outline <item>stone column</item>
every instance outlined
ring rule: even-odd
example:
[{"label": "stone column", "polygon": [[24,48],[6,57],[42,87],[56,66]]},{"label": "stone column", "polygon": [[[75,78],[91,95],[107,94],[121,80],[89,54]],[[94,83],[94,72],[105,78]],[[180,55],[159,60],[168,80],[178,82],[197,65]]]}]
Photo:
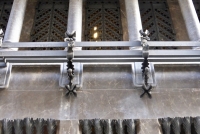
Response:
[{"label": "stone column", "polygon": [[[69,5],[68,23],[67,30],[68,31],[71,33],[72,31],[76,31],[76,41],[81,41],[82,39],[82,12],[83,0],[70,0]],[[80,48],[75,48],[78,49],[82,49]]]},{"label": "stone column", "polygon": [[[4,42],[19,42],[22,28],[23,24],[24,17],[26,8],[27,0],[14,0],[13,4],[9,18],[9,19],[6,30],[4,38]],[[13,50],[17,50],[19,49],[15,49]]]},{"label": "stone column", "polygon": [[192,0],[178,0],[179,2],[179,3],[181,10],[186,26],[189,37],[191,41],[200,41],[200,25],[197,14],[195,10],[194,4],[193,4]]},{"label": "stone column", "polygon": [[142,26],[140,13],[138,0],[125,0],[126,11],[127,17],[128,26],[129,38],[130,41],[139,41],[141,40],[139,31],[142,30]]}]

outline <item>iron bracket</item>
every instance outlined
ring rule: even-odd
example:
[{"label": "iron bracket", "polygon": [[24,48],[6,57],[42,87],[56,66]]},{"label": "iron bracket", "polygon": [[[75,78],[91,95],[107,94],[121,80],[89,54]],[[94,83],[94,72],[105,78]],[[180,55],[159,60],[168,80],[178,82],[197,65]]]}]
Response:
[{"label": "iron bracket", "polygon": [[74,69],[75,71],[73,60],[74,56],[74,52],[73,49],[75,45],[76,36],[76,32],[74,31],[71,33],[70,33],[67,31],[65,35],[66,35],[66,38],[63,40],[66,42],[68,41],[67,57],[68,62],[67,63],[67,70],[66,68],[68,80],[68,84],[65,85],[66,93],[67,98],[68,96],[72,95],[76,97],[77,95],[76,91],[80,88],[80,85],[78,84],[74,84],[74,81],[73,80],[75,76],[75,74]]},{"label": "iron bracket", "polygon": [[[149,56],[149,46],[148,41],[150,40],[149,35],[150,34],[148,30],[147,29],[144,33],[141,29],[140,31],[141,37],[142,52],[142,56],[144,59],[142,65],[141,63],[141,67],[140,72],[142,73],[138,76],[143,79],[141,81],[141,86],[140,84],[141,88],[142,86],[143,92],[140,97],[143,97],[146,93],[150,99],[151,97],[152,99],[152,96],[150,92],[151,92],[153,86],[152,85],[152,80],[151,82],[150,79],[151,77],[151,81],[154,75],[154,81],[155,81],[155,71],[151,68],[150,70],[148,58]],[[154,83],[153,83],[154,85],[156,84]],[[152,73],[154,74],[153,76]]]}]

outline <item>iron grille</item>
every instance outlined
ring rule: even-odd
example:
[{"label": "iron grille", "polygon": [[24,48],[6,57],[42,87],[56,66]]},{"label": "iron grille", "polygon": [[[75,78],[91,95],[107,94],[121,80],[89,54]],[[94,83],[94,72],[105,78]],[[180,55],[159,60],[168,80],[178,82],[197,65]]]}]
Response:
[{"label": "iron grille", "polygon": [[[120,9],[120,5],[118,0],[108,0],[110,1],[104,0],[87,0],[86,5],[86,16],[85,21],[86,19],[85,34],[85,40],[88,41],[121,41],[122,39],[122,29],[121,24]],[[90,49],[92,48],[88,48],[86,49]],[[108,48],[106,49],[110,49],[112,48]]]},{"label": "iron grille", "polygon": [[175,41],[175,35],[173,26],[169,11],[168,7],[167,2],[166,0],[139,0],[140,11],[141,15],[143,28],[144,30],[147,29],[150,31],[150,36],[151,40],[156,41]]},{"label": "iron grille", "polygon": [[0,26],[3,30],[5,32],[7,24],[11,10],[13,2],[13,0],[1,0],[0,3]]},{"label": "iron grille", "polygon": [[68,10],[69,4],[68,0],[39,0],[38,5],[37,3],[35,18],[31,36],[31,40],[34,42],[38,42],[55,41],[63,41],[64,37],[65,37],[64,34],[66,31],[68,14]]},{"label": "iron grille", "polygon": [[194,5],[199,19],[200,21],[200,0],[193,0]]}]

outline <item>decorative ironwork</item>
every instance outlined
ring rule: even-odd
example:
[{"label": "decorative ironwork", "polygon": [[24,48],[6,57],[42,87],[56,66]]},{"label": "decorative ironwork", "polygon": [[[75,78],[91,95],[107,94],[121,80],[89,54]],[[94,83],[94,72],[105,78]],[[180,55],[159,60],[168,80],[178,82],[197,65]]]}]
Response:
[{"label": "decorative ironwork", "polygon": [[198,16],[200,22],[200,0],[193,0],[194,5]]},{"label": "decorative ironwork", "polygon": [[25,118],[24,121],[25,130],[26,134],[34,134],[34,123],[33,118]]},{"label": "decorative ironwork", "polygon": [[92,133],[99,134],[132,134],[137,134],[136,127],[136,123],[137,125],[138,120],[127,119],[123,120],[119,119],[114,120],[108,119],[92,119],[90,120],[86,119],[84,120],[80,120],[79,122],[81,130],[81,133],[86,134],[94,134]]},{"label": "decorative ironwork", "polygon": [[131,134],[136,134],[136,128],[137,120],[129,119],[123,121],[123,126],[127,129],[126,132],[126,133]]},{"label": "decorative ironwork", "polygon": [[162,130],[162,134],[183,134],[181,133],[186,134],[199,134],[200,132],[200,117],[186,117],[182,118],[178,117],[172,118],[167,117],[169,118],[163,118],[159,119],[159,122],[161,126]]},{"label": "decorative ironwork", "polygon": [[164,134],[170,134],[171,128],[170,129],[171,123],[171,118],[161,118],[163,119],[159,119],[159,123],[161,124],[162,132]]},{"label": "decorative ironwork", "polygon": [[[108,0],[110,1],[104,0],[87,0],[86,5],[86,13],[85,40],[88,41],[121,41],[122,39],[121,16],[120,18],[120,7],[119,0]],[[109,47],[111,48],[84,48],[87,49],[122,49],[120,48],[115,48]]]},{"label": "decorative ironwork", "polygon": [[2,128],[1,128],[4,134],[13,134],[13,131],[16,134],[23,134],[25,130],[25,133],[27,134],[43,134],[47,132],[49,134],[55,134],[57,130],[57,124],[56,120],[52,119],[50,119],[44,120],[43,118],[39,118],[35,120],[34,120],[31,118],[26,118],[22,119],[17,119],[13,120],[5,119],[2,121]]},{"label": "decorative ironwork", "polygon": [[150,33],[150,37],[152,41],[175,41],[175,35],[172,22],[169,11],[168,7],[167,2],[166,0],[139,0],[140,9],[142,21],[143,29],[148,29]]},{"label": "decorative ironwork", "polygon": [[47,119],[47,128],[48,134],[56,134],[56,121],[53,119]]},{"label": "decorative ironwork", "polygon": [[[68,13],[69,1],[67,0],[39,0],[38,5],[37,3],[35,18],[34,24],[32,30],[31,37],[31,41],[35,42],[39,42],[56,41],[56,42],[63,41],[64,36],[65,38],[65,33],[67,25]],[[50,50],[61,49],[63,48],[42,48],[42,50]],[[39,49],[37,50],[41,50],[41,48],[32,48],[32,50]]]},{"label": "decorative ironwork", "polygon": [[179,117],[175,117],[172,121],[171,124],[172,128],[171,126],[172,132],[174,134],[180,134],[181,132],[181,119]]},{"label": "decorative ironwork", "polygon": [[13,2],[13,0],[1,0],[0,3],[0,28],[2,28],[4,32],[6,29],[7,23],[8,21],[12,6]]},{"label": "decorative ironwork", "polygon": [[184,133],[187,134],[191,134],[191,126],[192,122],[191,124],[191,118],[189,117],[184,117],[182,121],[182,125]]},{"label": "decorative ironwork", "polygon": [[93,123],[94,121],[94,126],[95,134],[103,134],[103,124],[102,120],[98,119],[94,119]]},{"label": "decorative ironwork", "polygon": [[13,127],[14,125],[15,134],[23,134],[23,120],[19,119],[15,119],[17,120],[14,120],[14,124]]},{"label": "decorative ironwork", "polygon": [[74,66],[72,61],[74,56],[73,48],[75,43],[76,32],[74,31],[71,33],[66,32],[66,38],[63,40],[68,41],[68,48],[67,53],[68,51],[67,60],[68,58],[67,65],[67,71],[68,75],[69,83],[68,85],[65,85],[66,91],[67,89],[66,95],[67,97],[71,95],[77,96],[76,90],[80,87],[77,85],[72,83],[72,81],[74,77]]},{"label": "decorative ironwork", "polygon": [[150,85],[148,81],[149,79],[149,71],[150,73],[149,66],[148,58],[149,56],[149,46],[147,42],[147,41],[151,39],[148,37],[150,33],[149,32],[147,29],[144,33],[141,29],[140,32],[140,33],[142,37],[141,38],[141,44],[143,48],[142,55],[143,53],[143,58],[144,58],[141,69],[142,69],[142,73],[144,82],[142,88],[144,92],[143,93],[140,97],[142,98],[146,93],[150,99],[151,98],[152,98],[150,91],[151,91],[152,87],[151,83]]},{"label": "decorative ironwork", "polygon": [[36,128],[36,134],[43,134],[44,132],[45,120],[43,118],[39,118],[37,119],[36,119],[34,123]]},{"label": "decorative ironwork", "polygon": [[4,119],[3,122],[3,133],[6,134],[12,134],[13,132],[13,121],[12,120]]}]

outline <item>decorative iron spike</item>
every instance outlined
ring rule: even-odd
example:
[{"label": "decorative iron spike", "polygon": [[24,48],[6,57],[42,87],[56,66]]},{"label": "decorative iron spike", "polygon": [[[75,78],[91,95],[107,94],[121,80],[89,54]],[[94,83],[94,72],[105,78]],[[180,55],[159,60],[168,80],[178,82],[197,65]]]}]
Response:
[{"label": "decorative iron spike", "polygon": [[25,118],[24,120],[25,130],[26,134],[34,134],[34,123],[33,118]]},{"label": "decorative iron spike", "polygon": [[56,121],[53,119],[47,119],[47,128],[48,134],[55,134],[56,133],[56,129],[57,125],[56,127]]},{"label": "decorative iron spike", "polygon": [[189,117],[185,117],[182,119],[182,123],[184,134],[192,134],[191,129],[191,118]]},{"label": "decorative iron spike", "polygon": [[169,118],[161,118],[163,119],[159,119],[159,122],[161,125],[162,130],[163,134],[170,134],[171,128],[170,129],[171,123],[171,119]]},{"label": "decorative iron spike", "polygon": [[24,123],[23,125],[23,120],[19,119],[15,119],[17,120],[14,120],[14,124],[13,127],[14,125],[14,130],[15,134],[23,134],[23,127]]},{"label": "decorative iron spike", "polygon": [[173,118],[171,124],[172,128],[172,134],[181,134],[181,118],[177,117],[174,118],[174,120]]},{"label": "decorative iron spike", "polygon": [[82,129],[82,133],[85,134],[92,134],[92,124],[90,120],[85,120],[87,119],[79,121],[81,122]]},{"label": "decorative iron spike", "polygon": [[95,134],[103,134],[103,128],[102,121],[99,119],[94,119],[93,123],[94,121],[93,125],[94,123],[94,126]]},{"label": "decorative iron spike", "polygon": [[194,131],[197,133],[195,134],[200,134],[200,117],[198,116],[199,117],[195,117],[193,120],[194,126]]},{"label": "decorative iron spike", "polygon": [[37,118],[34,122],[36,129],[36,134],[43,134],[44,132],[45,120],[41,118]]},{"label": "decorative iron spike", "polygon": [[107,119],[103,121],[104,131],[105,134],[113,134],[112,125],[111,120],[109,119]]},{"label": "decorative iron spike", "polygon": [[113,124],[117,134],[124,134],[123,121],[124,120],[119,120],[121,119],[117,120],[113,120],[113,123],[115,124]]},{"label": "decorative iron spike", "polygon": [[3,134],[11,134],[14,132],[12,131],[13,125],[13,121],[12,120],[4,119],[3,120]]},{"label": "decorative iron spike", "polygon": [[136,127],[135,120],[131,119],[127,119],[123,121],[123,125],[125,126],[127,134],[136,134]]}]

